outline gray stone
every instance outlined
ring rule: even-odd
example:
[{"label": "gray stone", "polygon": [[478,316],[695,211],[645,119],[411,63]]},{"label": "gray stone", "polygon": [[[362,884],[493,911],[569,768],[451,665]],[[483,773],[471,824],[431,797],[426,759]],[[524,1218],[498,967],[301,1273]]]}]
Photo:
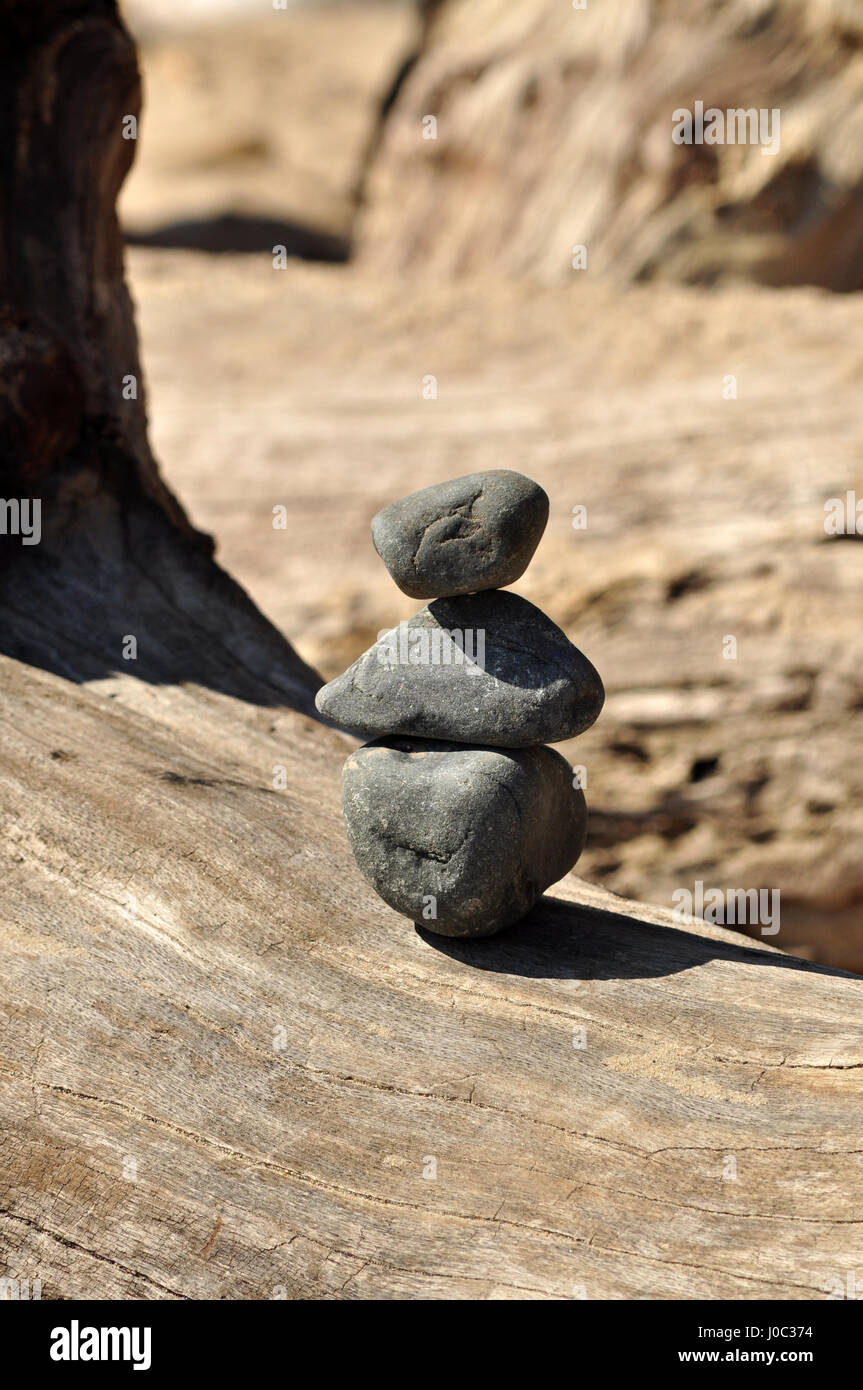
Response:
[{"label": "gray stone", "polygon": [[587,826],[584,795],[573,783],[573,771],[559,754],[548,748],[509,750],[409,739],[387,739],[364,745],[347,759],[342,778],[343,807],[349,841],[361,872],[387,904],[433,932],[452,937],[489,936],[523,917],[551,884],[568,873],[582,850]]},{"label": "gray stone", "polygon": [[518,579],[527,567],[546,526],[550,502],[542,487],[515,471],[495,470],[467,475],[420,490],[391,504],[374,517],[371,527],[374,545],[400,590],[417,599],[461,595],[508,585]]},{"label": "gray stone", "polygon": [[515,593],[498,591],[434,601],[373,645],[345,673],[321,688],[316,698],[317,709],[336,724],[363,737],[403,735],[501,747],[525,747],[563,740],[583,732],[597,718],[605,698],[601,679],[590,662],[543,612]]}]

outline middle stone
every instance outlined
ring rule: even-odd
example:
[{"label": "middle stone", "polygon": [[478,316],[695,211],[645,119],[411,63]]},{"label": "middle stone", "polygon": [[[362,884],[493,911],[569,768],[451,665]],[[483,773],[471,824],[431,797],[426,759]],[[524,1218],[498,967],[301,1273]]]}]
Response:
[{"label": "middle stone", "polygon": [[315,698],[318,710],[341,727],[367,737],[391,734],[513,748],[553,743],[580,734],[594,722],[602,707],[605,692],[596,669],[543,612],[513,592],[497,590],[433,601],[405,623],[385,634],[343,674],[323,687]]}]

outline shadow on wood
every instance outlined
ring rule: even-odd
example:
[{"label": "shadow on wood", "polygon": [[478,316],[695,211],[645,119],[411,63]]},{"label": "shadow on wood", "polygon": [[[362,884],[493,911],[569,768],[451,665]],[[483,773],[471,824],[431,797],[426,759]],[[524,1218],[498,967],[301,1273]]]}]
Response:
[{"label": "shadow on wood", "polygon": [[[582,1287],[589,1298],[817,1298],[858,1262],[863,1183],[858,1118],[863,1067],[859,979],[801,964],[707,924],[675,925],[666,911],[628,902],[569,877],[526,923],[498,941],[467,946],[427,939],[378,900],[360,877],[346,843],[338,800],[343,738],[302,716],[193,687],[153,686],[127,676],[84,687],[0,658],[3,849],[0,1248],[9,1277],[43,1279],[43,1298],[270,1298],[276,1286],[299,1298],[569,1298]],[[273,767],[284,768],[284,791],[273,791]]]},{"label": "shadow on wood", "polygon": [[716,960],[818,973],[854,981],[859,978],[848,972],[814,964],[774,951],[734,944],[730,931],[722,941],[707,938],[676,924],[672,927],[636,921],[628,915],[583,904],[568,903],[547,895],[520,923],[494,937],[470,940],[439,937],[419,923],[416,931],[429,946],[474,969],[529,978],[554,980],[627,979],[649,979],[672,975]]},{"label": "shadow on wood", "polygon": [[234,213],[223,213],[204,219],[180,221],[158,226],[150,230],[126,234],[126,244],[162,248],[195,249],[215,254],[225,253],[272,254],[276,246],[284,246],[286,256],[315,262],[344,263],[350,258],[350,239],[295,221],[259,216],[245,216]]}]

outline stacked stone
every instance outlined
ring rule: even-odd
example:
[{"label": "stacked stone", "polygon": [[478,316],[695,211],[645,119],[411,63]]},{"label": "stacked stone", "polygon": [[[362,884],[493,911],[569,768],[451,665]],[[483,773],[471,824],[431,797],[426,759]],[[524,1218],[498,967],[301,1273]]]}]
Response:
[{"label": "stacked stone", "polygon": [[571,869],[582,850],[586,829],[585,797],[565,759],[544,744],[571,738],[591,726],[601,710],[605,693],[596,669],[545,614],[521,597],[501,590],[524,573],[546,526],[550,504],[542,487],[514,471],[479,472],[424,489],[387,506],[372,520],[372,541],[398,587],[413,598],[434,600],[371,647],[344,674],[323,687],[316,698],[319,711],[341,727],[371,740],[348,758],[343,772],[343,807],[349,842],[363,875],[390,907],[444,936],[489,936],[525,916],[547,887]]}]

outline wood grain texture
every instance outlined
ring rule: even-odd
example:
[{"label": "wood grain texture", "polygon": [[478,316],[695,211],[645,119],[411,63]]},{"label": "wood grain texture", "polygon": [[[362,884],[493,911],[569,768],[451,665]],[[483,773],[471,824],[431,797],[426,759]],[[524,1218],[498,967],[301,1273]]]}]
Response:
[{"label": "wood grain texture", "polygon": [[[8,2],[0,8],[0,37],[17,62],[12,115],[40,110],[38,170],[79,173],[68,185],[93,216],[79,245],[56,250],[52,294],[26,269],[27,177],[15,166],[17,198],[0,208],[5,249],[0,282],[33,290],[2,305],[0,353],[24,395],[9,394],[0,422],[11,450],[3,476],[24,484],[37,475],[46,517],[42,543],[31,552],[7,545],[0,569],[0,827],[4,892],[0,904],[0,1270],[7,1277],[41,1281],[43,1299],[480,1298],[822,1297],[858,1265],[861,1199],[859,979],[813,967],[701,924],[678,927],[667,916],[569,878],[510,934],[464,944],[425,937],[375,899],[349,857],[337,791],[347,740],[308,717],[317,678],[213,560],[157,474],[146,440],[142,405],[126,417],[112,406],[113,346],[137,353],[122,277],[112,203],[124,164],[114,117],[138,92],[134,53],[109,1],[26,7]],[[66,100],[101,54],[88,128],[107,142],[101,202],[87,201],[99,158],[64,140]],[[48,430],[32,410],[46,387],[57,387]],[[67,354],[82,378],[60,390]]]},{"label": "wood grain texture", "polygon": [[182,509],[161,478],[147,438],[146,405],[132,304],[124,279],[123,241],[115,211],[116,197],[137,150],[129,122],[138,118],[142,93],[136,47],[119,14],[116,0],[0,0],[0,58],[4,63],[0,113],[7,136],[0,151],[0,479],[6,497],[19,487],[49,498],[61,480],[97,463],[111,477],[114,490],[141,490],[191,539],[194,534]]},{"label": "wood grain texture", "polygon": [[[337,801],[345,739],[300,714],[189,685],[154,685],[120,675],[82,687],[2,658],[3,963],[0,1038],[0,1254],[6,1275],[43,1279],[43,1297],[263,1299],[281,1287],[294,1298],[594,1298],[814,1298],[859,1264],[863,1158],[859,1129],[861,981],[797,961],[700,923],[681,928],[663,914],[567,878],[523,925],[492,941],[456,943],[425,937],[379,902],[360,878],[347,849]],[[273,791],[274,766],[286,768],[286,789]],[[722,1180],[733,1155],[738,1179]]]},{"label": "wood grain texture", "polygon": [[[587,248],[590,275],[623,285],[655,279],[711,285],[745,278],[774,285],[812,284],[840,292],[863,287],[860,112],[863,23],[859,5],[800,5],[792,0],[754,6],[747,0],[664,0],[610,0],[578,10],[558,0],[444,0],[432,8],[416,57],[391,95],[378,141],[370,148],[357,241],[359,257],[371,270],[456,277],[472,273],[528,275],[558,285],[572,278],[576,247]],[[709,108],[781,111],[779,125],[763,129],[771,154],[725,135],[724,145],[673,143],[674,111],[693,108],[695,98]],[[856,137],[840,145],[833,135],[838,126]],[[437,119],[435,138],[427,138],[424,121]]]}]

